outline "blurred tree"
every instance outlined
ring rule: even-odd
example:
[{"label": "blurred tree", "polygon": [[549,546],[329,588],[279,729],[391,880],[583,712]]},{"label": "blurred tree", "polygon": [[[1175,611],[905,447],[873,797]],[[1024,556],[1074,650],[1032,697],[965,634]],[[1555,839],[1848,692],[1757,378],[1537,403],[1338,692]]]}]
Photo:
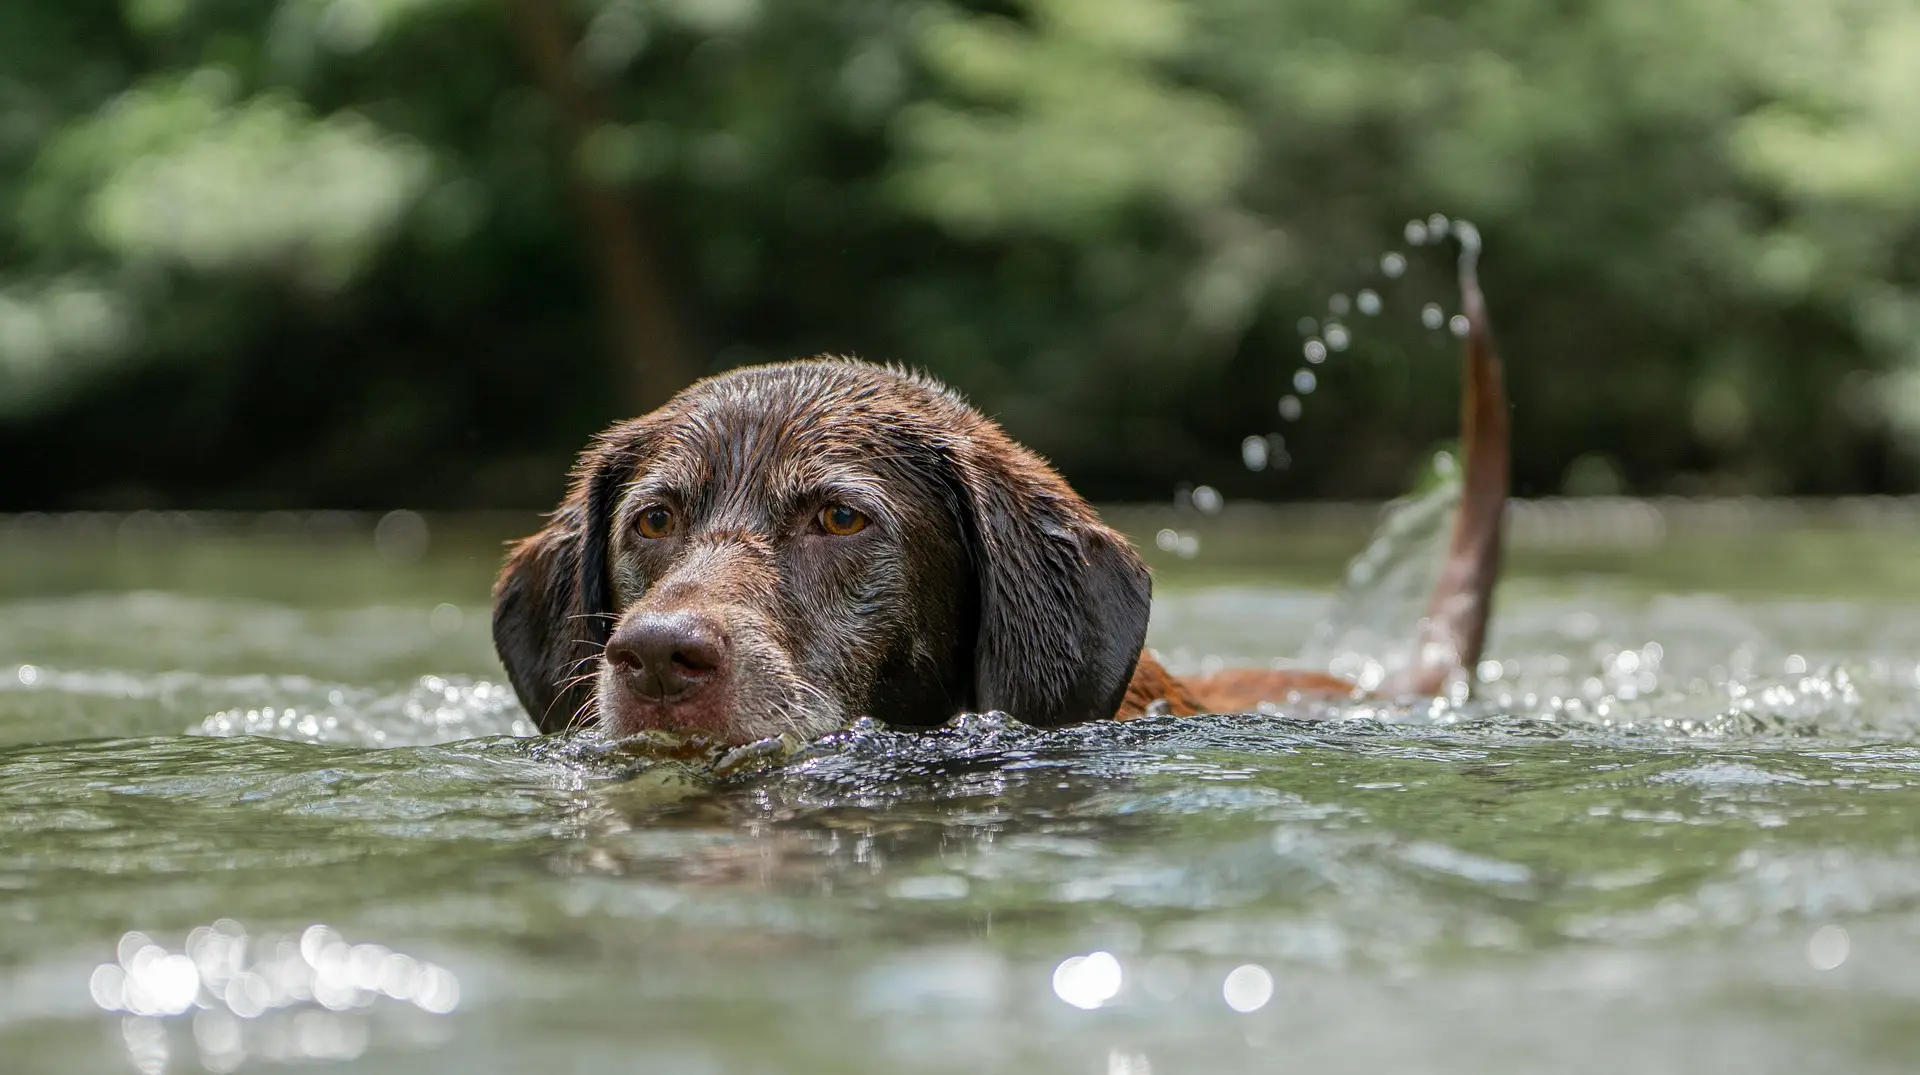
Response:
[{"label": "blurred tree", "polygon": [[632,388],[625,402],[637,413],[655,408],[699,375],[701,368],[692,359],[651,240],[632,194],[616,188],[626,177],[617,160],[619,135],[599,97],[575,70],[576,41],[566,12],[557,0],[514,0],[515,30],[536,82],[560,117],[565,133],[564,154],[575,162],[568,179],[586,243],[593,249],[605,314],[614,324],[620,363],[631,375]]},{"label": "blurred tree", "polygon": [[[867,0],[122,0],[17,0],[0,12],[0,453],[36,463],[7,469],[0,507],[149,503],[541,504],[586,434],[711,368],[830,349],[923,364],[962,387],[1097,496],[1159,499],[1183,480],[1207,480],[1236,496],[1375,495],[1394,490],[1452,419],[1451,300],[1434,212],[1473,219],[1489,242],[1485,274],[1513,374],[1520,488],[1786,492],[1913,489],[1920,473],[1920,213],[1917,10],[1902,0],[1837,3],[1603,0],[1577,10],[1488,2],[1434,8],[1404,0],[1038,0],[956,3]],[[1266,455],[1292,469],[1245,471],[1241,440],[1268,433]]]}]

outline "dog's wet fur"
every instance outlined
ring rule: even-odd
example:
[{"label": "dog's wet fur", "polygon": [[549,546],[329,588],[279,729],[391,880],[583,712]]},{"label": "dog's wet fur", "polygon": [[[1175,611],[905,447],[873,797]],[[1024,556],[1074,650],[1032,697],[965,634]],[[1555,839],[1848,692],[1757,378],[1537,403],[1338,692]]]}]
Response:
[{"label": "dog's wet fur", "polygon": [[[1143,648],[1150,600],[1150,574],[1133,549],[1049,466],[935,380],[899,369],[836,357],[733,370],[693,384],[657,411],[606,430],[581,455],[569,492],[545,528],[514,546],[495,589],[495,644],[522,704],[546,732],[593,724],[618,737],[655,729],[736,745],[788,733],[811,739],[865,715],[901,727],[935,727],[959,713],[999,710],[1039,727],[1154,712],[1240,711],[1309,694],[1353,695],[1355,687],[1330,675],[1239,669],[1201,678],[1174,678]],[[1395,693],[1437,693],[1477,662],[1496,572],[1507,475],[1506,417],[1499,372],[1468,259],[1461,278],[1470,318],[1464,419],[1467,485],[1449,559],[1423,628],[1416,662]]]}]

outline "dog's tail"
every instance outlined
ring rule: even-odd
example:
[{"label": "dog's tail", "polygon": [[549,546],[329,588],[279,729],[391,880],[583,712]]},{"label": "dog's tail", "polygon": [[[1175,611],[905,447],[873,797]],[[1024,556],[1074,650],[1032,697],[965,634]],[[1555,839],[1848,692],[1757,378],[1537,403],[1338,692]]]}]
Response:
[{"label": "dog's tail", "polygon": [[1458,269],[1463,314],[1467,321],[1462,360],[1461,444],[1463,476],[1461,499],[1448,550],[1417,636],[1415,652],[1409,665],[1385,687],[1384,693],[1398,695],[1439,695],[1457,681],[1471,686],[1483,647],[1502,556],[1503,520],[1510,481],[1510,428],[1501,362],[1495,347],[1485,301],[1477,279],[1478,233],[1467,224],[1456,233],[1461,245]]}]

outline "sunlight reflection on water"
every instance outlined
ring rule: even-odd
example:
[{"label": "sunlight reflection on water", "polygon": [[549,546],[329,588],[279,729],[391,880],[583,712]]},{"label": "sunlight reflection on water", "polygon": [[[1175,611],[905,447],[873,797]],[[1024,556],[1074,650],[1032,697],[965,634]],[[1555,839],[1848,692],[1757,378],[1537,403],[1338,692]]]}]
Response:
[{"label": "sunlight reflection on water", "polygon": [[1060,999],[1077,1008],[1090,1010],[1101,1006],[1114,998],[1120,991],[1124,979],[1122,966],[1113,953],[1098,951],[1089,954],[1072,956],[1061,962],[1052,973],[1053,990]]},{"label": "sunlight reflection on water", "polygon": [[373,1031],[364,1014],[382,1003],[396,1002],[431,1016],[451,1013],[460,1003],[459,980],[444,967],[377,944],[350,944],[329,926],[315,925],[296,935],[250,934],[239,922],[223,919],[190,931],[180,952],[172,952],[140,932],[128,932],[119,941],[116,961],[97,965],[88,982],[92,1000],[103,1011],[127,1014],[122,1027],[129,1059],[137,1070],[156,1074],[167,1069],[173,1041],[166,1020],[189,1016],[199,1064],[211,1073],[233,1072],[252,1056],[273,1062],[354,1060],[365,1052]]},{"label": "sunlight reflection on water", "polygon": [[492,735],[532,736],[539,732],[520,708],[510,686],[429,675],[420,678],[405,695],[368,696],[364,691],[329,690],[325,704],[308,708],[289,705],[223,710],[206,718],[190,732],[212,736],[262,735],[308,742],[337,742],[378,746],[421,745]]},{"label": "sunlight reflection on water", "polygon": [[1222,992],[1226,1004],[1236,1012],[1249,1013],[1264,1007],[1272,998],[1274,990],[1273,978],[1270,972],[1258,964],[1243,964],[1228,973],[1223,983]]}]

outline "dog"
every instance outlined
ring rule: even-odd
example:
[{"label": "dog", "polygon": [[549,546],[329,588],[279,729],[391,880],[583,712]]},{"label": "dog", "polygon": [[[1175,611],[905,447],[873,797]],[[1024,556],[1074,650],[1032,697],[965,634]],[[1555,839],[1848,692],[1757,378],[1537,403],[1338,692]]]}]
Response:
[{"label": "dog", "polygon": [[[933,728],[964,712],[1002,711],[1036,727],[1162,713],[1241,712],[1310,697],[1360,697],[1355,684],[1318,672],[1247,669],[1176,678],[1144,646],[1152,584],[1144,562],[1049,465],[937,381],[895,367],[827,357],[726,371],[690,386],[653,413],[608,428],[581,453],[567,494],[544,528],[513,546],[495,587],[494,643],[520,701],[544,732],[594,725],[617,737],[654,729],[732,747],[786,734],[812,739],[868,715],[894,727]],[[1465,333],[1462,395],[1463,493],[1449,548],[1406,671],[1376,693],[1402,697],[1469,689],[1483,644],[1501,553],[1501,527],[1509,479],[1508,419],[1500,364],[1469,253],[1459,266]]]}]

